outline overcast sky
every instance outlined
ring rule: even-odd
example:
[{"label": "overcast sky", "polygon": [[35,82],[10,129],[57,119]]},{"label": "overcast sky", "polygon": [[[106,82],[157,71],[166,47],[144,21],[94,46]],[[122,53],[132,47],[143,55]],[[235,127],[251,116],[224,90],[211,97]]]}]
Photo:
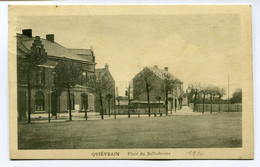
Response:
[{"label": "overcast sky", "polygon": [[126,87],[131,79],[144,67],[157,65],[161,68],[168,67],[170,72],[184,82],[184,89],[190,83],[199,82],[203,85],[211,84],[227,89],[227,82],[228,74],[230,74],[230,85],[231,93],[237,88],[242,87],[240,70],[241,66],[240,49],[240,20],[239,15],[212,15],[148,15],[92,16],[72,16],[38,17],[19,17],[16,32],[21,33],[22,29],[31,28],[34,36],[38,35],[45,39],[45,35],[51,33],[55,34],[55,41],[68,48],[80,48],[87,49],[93,46],[96,57],[97,68],[102,68],[107,63],[119,89],[119,92],[122,96]]}]

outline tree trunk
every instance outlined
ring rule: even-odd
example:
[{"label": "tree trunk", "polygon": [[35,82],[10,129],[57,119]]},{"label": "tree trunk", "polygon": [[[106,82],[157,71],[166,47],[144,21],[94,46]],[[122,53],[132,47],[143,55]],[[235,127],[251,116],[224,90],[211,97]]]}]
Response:
[{"label": "tree trunk", "polygon": [[108,101],[108,105],[109,113],[109,118],[110,116],[110,101]]},{"label": "tree trunk", "polygon": [[128,91],[128,118],[130,118],[130,88]]},{"label": "tree trunk", "polygon": [[51,97],[51,93],[50,91],[49,98],[49,103],[50,105],[48,111],[48,122],[50,123],[51,118],[50,114],[52,106],[51,105],[52,101]]},{"label": "tree trunk", "polygon": [[27,106],[28,110],[28,123],[31,123],[31,90],[30,77],[30,73],[28,70],[27,77],[27,84],[28,88],[27,86],[28,92],[28,108]]},{"label": "tree trunk", "polygon": [[[174,101],[175,105],[175,111],[176,113],[177,104],[177,100],[176,97]],[[173,102],[172,101],[172,103],[173,103]]]},{"label": "tree trunk", "polygon": [[213,104],[212,106],[213,100],[212,94],[210,97],[211,103],[211,114],[212,112],[212,108]]},{"label": "tree trunk", "polygon": [[193,113],[194,112],[195,112],[196,107],[197,95],[198,94],[195,94],[194,101]]},{"label": "tree trunk", "polygon": [[218,101],[219,107],[219,114],[220,112],[220,97]]},{"label": "tree trunk", "polygon": [[165,104],[166,111],[166,115],[168,115],[168,91],[166,91],[166,95]]},{"label": "tree trunk", "polygon": [[71,106],[71,102],[70,95],[70,88],[68,85],[67,89],[68,93],[68,97],[69,111],[69,121],[72,121]]},{"label": "tree trunk", "polygon": [[203,96],[203,107],[202,114],[204,114],[204,110],[205,106],[204,108],[205,102],[205,93]]},{"label": "tree trunk", "polygon": [[149,118],[151,113],[150,108],[150,98],[148,85],[147,83],[146,86],[147,97],[148,105],[148,112]]},{"label": "tree trunk", "polygon": [[101,114],[101,119],[103,120],[104,119],[103,112],[103,106],[102,99],[102,95],[103,94],[99,93],[100,100]]},{"label": "tree trunk", "polygon": [[160,108],[160,100],[159,103],[159,115],[161,115]]}]

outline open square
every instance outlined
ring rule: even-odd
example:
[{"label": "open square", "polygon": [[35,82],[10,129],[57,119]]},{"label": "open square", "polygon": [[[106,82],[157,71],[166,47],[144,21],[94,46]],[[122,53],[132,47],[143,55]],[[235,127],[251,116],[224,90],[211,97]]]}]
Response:
[{"label": "open square", "polygon": [[81,121],[42,123],[20,124],[18,126],[18,133],[19,149],[87,149],[132,148],[213,148],[242,147],[242,113],[219,113],[195,115],[183,115],[156,117],[139,117],[127,118],[127,116],[119,119],[112,119]]}]

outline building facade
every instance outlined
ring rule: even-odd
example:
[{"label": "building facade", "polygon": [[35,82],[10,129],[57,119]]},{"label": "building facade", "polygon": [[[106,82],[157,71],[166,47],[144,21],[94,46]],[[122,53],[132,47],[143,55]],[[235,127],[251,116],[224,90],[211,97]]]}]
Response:
[{"label": "building facade", "polygon": [[[50,112],[55,115],[59,112],[68,112],[68,95],[65,89],[57,99],[53,94],[53,89],[54,69],[58,62],[61,58],[62,60],[78,64],[82,67],[82,75],[78,84],[72,88],[70,97],[73,111],[75,112],[87,110],[91,111],[95,109],[95,96],[87,86],[86,81],[87,77],[95,74],[95,56],[92,48],[88,49],[68,49],[54,41],[54,34],[47,34],[45,39],[38,37],[40,36],[32,37],[32,29],[25,29],[21,34],[17,34],[17,69],[18,111],[19,118],[26,117],[29,107],[31,108],[31,113],[41,113]],[[30,72],[31,98],[31,105],[28,106],[28,84],[26,68],[26,57],[30,51],[37,53],[42,53],[47,55],[47,60],[44,64],[38,65]]]},{"label": "building facade", "polygon": [[174,85],[172,90],[169,92],[168,99],[170,103],[168,104],[169,109],[175,108],[175,103],[177,108],[178,108],[182,100],[181,101],[181,96],[183,92],[183,82],[174,76],[169,72],[168,71],[168,66],[163,69],[159,69],[157,65],[153,67],[146,67],[137,74],[132,80],[131,87],[132,87],[133,99],[134,103],[139,103],[137,102],[143,103],[141,104],[147,103],[147,88],[146,84],[149,84],[148,89],[149,87],[149,95],[150,103],[153,104],[158,103],[157,97],[161,97],[161,102],[165,104],[165,98],[166,100],[165,94],[162,90],[162,85],[165,78],[165,76],[174,81]]}]

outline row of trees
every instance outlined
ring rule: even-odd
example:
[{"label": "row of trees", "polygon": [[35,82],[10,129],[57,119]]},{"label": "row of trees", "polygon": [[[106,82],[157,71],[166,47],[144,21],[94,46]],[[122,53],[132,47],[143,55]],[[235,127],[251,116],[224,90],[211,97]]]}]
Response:
[{"label": "row of trees", "polygon": [[[203,106],[202,113],[204,113],[205,109],[204,105],[205,103],[209,103],[211,104],[210,111],[212,114],[212,104],[217,103],[218,103],[219,107],[218,111],[220,112],[220,104],[224,102],[223,97],[226,93],[226,89],[211,85],[206,86],[202,86],[198,83],[193,83],[195,84],[190,84],[187,89],[186,92],[189,102],[193,102],[194,104],[193,110],[194,110],[195,112],[197,103],[198,103],[202,102]],[[242,101],[242,91],[240,88],[233,93],[233,96],[228,103],[241,103]]]}]

